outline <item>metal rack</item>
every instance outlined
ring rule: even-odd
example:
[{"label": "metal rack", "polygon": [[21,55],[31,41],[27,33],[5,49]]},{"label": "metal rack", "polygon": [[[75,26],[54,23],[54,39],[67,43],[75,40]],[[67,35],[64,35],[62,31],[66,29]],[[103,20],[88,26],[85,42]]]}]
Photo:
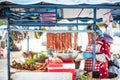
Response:
[{"label": "metal rack", "polygon": [[[8,19],[8,22],[7,29],[3,29],[3,30],[7,30],[8,31],[7,40],[8,59],[8,80],[10,80],[10,31],[20,31],[37,32],[94,32],[94,43],[93,58],[93,62],[92,69],[94,72],[95,60],[95,56],[96,50],[95,52],[96,44],[96,20],[97,22],[96,15],[97,15],[96,11],[98,8],[105,9],[120,9],[120,6],[118,5],[106,5],[102,4],[94,5],[83,4],[77,5],[68,5],[52,4],[44,4],[28,5],[10,5],[12,4],[5,6],[5,12]],[[62,8],[84,8],[89,9],[87,8],[93,9],[93,23],[78,23],[78,19],[79,20],[85,19],[83,18],[78,17],[76,18],[72,18],[77,21],[74,23],[58,23],[58,20],[65,19],[57,15],[59,9],[60,10]],[[78,25],[94,25],[93,30],[43,30],[45,31],[41,30],[37,30],[23,29],[18,29],[20,30],[13,28],[9,27],[12,26],[22,26],[26,27],[33,26],[33,27],[37,26],[41,27],[42,26],[50,26],[48,27],[55,26],[64,26],[62,27],[67,26],[74,26],[78,27]],[[55,15],[53,16],[47,16],[47,19],[48,17],[51,18],[55,18],[51,21],[52,20],[45,21],[40,19],[46,17],[46,16],[40,16],[40,14],[38,13],[45,13],[50,14],[48,13],[52,14],[52,13]],[[41,10],[41,8],[46,9],[46,10],[45,12],[37,11],[35,10],[40,8]],[[37,15],[37,17],[31,18],[35,15],[28,15],[29,13],[33,13]],[[48,9],[54,9],[54,11],[52,12],[47,11],[47,8]],[[21,12],[23,11],[18,10],[17,9],[21,9],[20,8],[24,9],[25,10],[27,11]],[[34,11],[29,11],[29,9],[34,9]],[[12,8],[16,9],[17,10],[16,11],[15,12]],[[27,10],[25,9],[28,9],[28,12]],[[27,19],[30,18],[32,19]],[[87,19],[89,19],[88,17]]]}]

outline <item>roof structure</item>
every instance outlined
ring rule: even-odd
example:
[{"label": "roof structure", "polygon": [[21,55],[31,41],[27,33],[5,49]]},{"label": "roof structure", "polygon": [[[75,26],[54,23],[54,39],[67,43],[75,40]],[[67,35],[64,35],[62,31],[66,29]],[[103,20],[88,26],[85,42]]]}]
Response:
[{"label": "roof structure", "polygon": [[[118,6],[120,5],[120,1],[118,0],[45,0],[47,1],[41,0],[0,0],[1,7],[0,5],[1,14],[3,14],[4,13],[3,8],[4,10],[4,6],[11,4],[25,5],[38,4],[52,4],[57,5],[55,4],[60,5],[67,5],[69,6],[65,8],[60,7],[62,8],[60,8],[60,12],[59,12],[62,17],[65,18],[80,18],[78,17],[83,18],[93,18],[94,15],[93,16],[94,11],[93,13],[93,9],[90,8],[90,6],[98,6],[96,16],[97,20],[98,18],[100,22],[101,20],[102,19],[106,17],[109,17],[110,20],[114,19],[115,20],[120,20],[120,13],[119,15],[120,10],[115,8],[113,9],[112,7],[108,8],[110,7],[106,7],[105,10],[102,6],[102,8],[99,6],[103,5],[107,5],[110,6],[108,5]],[[79,8],[75,8],[77,7],[75,5],[81,6],[80,5],[84,7]],[[67,8],[71,6],[72,6],[74,7],[72,8]],[[88,9],[86,9],[84,8],[88,7]],[[113,18],[111,17],[112,15],[113,17]],[[82,21],[87,21],[85,20],[84,20]],[[104,20],[103,20],[101,21],[106,21]],[[106,9],[107,8],[109,9]],[[2,18],[2,15],[1,16]]]},{"label": "roof structure", "polygon": [[84,4],[103,4],[104,3],[111,4],[120,2],[119,0],[0,0],[0,4],[2,2],[8,1],[6,2],[10,2],[16,4],[28,5],[29,4],[36,4],[42,2],[50,3],[55,4],[60,4],[71,5]]}]

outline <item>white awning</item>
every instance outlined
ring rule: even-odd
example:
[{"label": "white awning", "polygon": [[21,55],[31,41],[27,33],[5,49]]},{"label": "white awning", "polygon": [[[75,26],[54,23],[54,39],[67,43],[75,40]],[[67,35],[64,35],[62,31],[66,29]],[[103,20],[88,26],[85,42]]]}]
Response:
[{"label": "white awning", "polygon": [[30,4],[34,4],[42,2],[50,3],[55,4],[61,4],[70,5],[83,4],[101,4],[106,3],[110,4],[108,3],[112,4],[115,3],[120,2],[120,0],[0,0],[0,4],[1,2],[5,2],[5,1],[17,4],[21,4],[25,5]]}]

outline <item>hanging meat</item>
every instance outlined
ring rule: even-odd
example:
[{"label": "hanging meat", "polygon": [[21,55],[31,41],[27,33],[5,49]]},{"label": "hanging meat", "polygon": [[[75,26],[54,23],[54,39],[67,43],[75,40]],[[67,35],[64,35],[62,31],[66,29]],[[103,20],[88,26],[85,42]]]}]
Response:
[{"label": "hanging meat", "polygon": [[47,39],[47,49],[50,48],[51,48],[57,51],[60,50],[67,50],[72,48],[72,33],[47,33],[47,37],[46,35]]},{"label": "hanging meat", "polygon": [[77,33],[74,33],[74,49],[77,50],[77,45],[78,47],[77,42]]}]

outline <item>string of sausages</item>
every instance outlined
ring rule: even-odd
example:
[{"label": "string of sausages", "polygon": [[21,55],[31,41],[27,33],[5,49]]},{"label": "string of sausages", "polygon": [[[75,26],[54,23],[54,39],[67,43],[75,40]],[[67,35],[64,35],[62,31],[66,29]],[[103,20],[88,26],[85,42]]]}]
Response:
[{"label": "string of sausages", "polygon": [[74,50],[77,50],[77,45],[78,47],[77,43],[78,45],[77,40],[77,33],[74,33]]},{"label": "string of sausages", "polygon": [[58,50],[67,50],[72,48],[72,33],[47,33],[47,37],[46,35],[47,39],[47,49],[50,48],[51,48],[57,51]]}]

